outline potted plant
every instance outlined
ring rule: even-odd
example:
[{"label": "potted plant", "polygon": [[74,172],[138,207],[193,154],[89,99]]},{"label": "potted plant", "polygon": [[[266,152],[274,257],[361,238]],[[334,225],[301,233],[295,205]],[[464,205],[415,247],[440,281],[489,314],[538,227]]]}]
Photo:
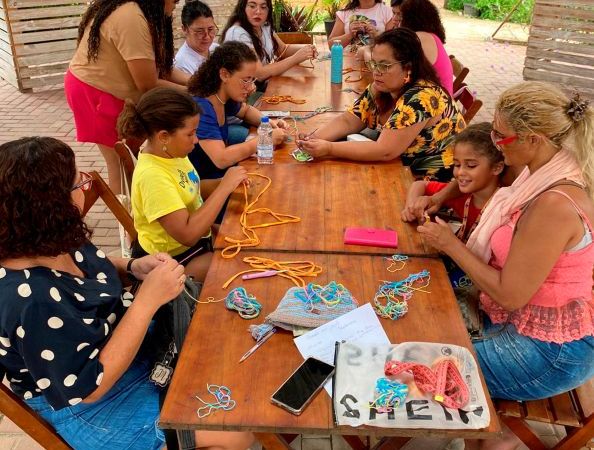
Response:
[{"label": "potted plant", "polygon": [[318,0],[309,6],[291,6],[287,0],[275,0],[273,7],[273,13],[275,25],[275,30],[283,42],[288,44],[293,43],[313,43],[312,35],[308,34],[321,20],[321,13],[316,9]]},{"label": "potted plant", "polygon": [[344,0],[322,0],[323,7],[326,17],[324,21],[327,38],[331,33],[335,22],[336,12],[341,9],[344,5]]},{"label": "potted plant", "polygon": [[464,2],[463,7],[463,12],[464,16],[474,17],[478,17],[480,16],[480,12],[476,5],[476,1],[474,0],[468,0]]}]

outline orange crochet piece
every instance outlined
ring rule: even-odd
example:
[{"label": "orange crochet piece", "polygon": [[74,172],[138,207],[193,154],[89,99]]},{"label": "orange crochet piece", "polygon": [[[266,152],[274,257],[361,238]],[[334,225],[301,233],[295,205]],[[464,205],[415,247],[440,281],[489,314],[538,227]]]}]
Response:
[{"label": "orange crochet piece", "polygon": [[289,95],[272,95],[274,96],[262,97],[260,100],[268,104],[277,104],[285,102],[288,102],[296,104],[305,104],[307,100],[303,99],[297,99]]}]

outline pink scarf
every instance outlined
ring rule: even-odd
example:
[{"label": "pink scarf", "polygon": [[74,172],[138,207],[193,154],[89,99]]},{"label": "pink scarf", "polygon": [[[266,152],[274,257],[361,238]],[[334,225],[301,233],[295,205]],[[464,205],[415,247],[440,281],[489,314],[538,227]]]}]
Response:
[{"label": "pink scarf", "polygon": [[563,149],[554,155],[551,160],[532,174],[525,168],[511,186],[500,188],[493,196],[484,209],[479,223],[468,239],[467,247],[487,264],[490,260],[491,254],[490,240],[494,231],[503,225],[510,219],[511,215],[551,185],[562,180],[572,181],[583,186],[584,182],[581,170],[570,151]]}]

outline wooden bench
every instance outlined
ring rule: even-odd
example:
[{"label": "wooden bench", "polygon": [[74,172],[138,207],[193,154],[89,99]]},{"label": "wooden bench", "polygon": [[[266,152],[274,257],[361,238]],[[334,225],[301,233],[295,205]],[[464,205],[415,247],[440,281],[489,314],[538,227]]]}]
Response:
[{"label": "wooden bench", "polygon": [[483,104],[482,100],[478,99],[475,95],[470,89],[467,85],[463,84],[461,88],[454,92],[454,101],[459,102],[462,107],[461,111],[463,115],[465,121],[467,125],[468,125],[480,109]]},{"label": "wooden bench", "polygon": [[594,436],[594,378],[572,391],[542,400],[521,402],[507,401],[498,401],[495,406],[502,421],[532,450],[543,450],[547,448],[524,420],[531,420],[565,426],[568,434],[553,448],[557,450],[576,450],[586,445]]},{"label": "wooden bench", "polygon": [[458,91],[463,85],[464,80],[469,73],[469,68],[465,67],[454,55],[449,55],[453,70],[454,81],[453,82],[453,92]]}]

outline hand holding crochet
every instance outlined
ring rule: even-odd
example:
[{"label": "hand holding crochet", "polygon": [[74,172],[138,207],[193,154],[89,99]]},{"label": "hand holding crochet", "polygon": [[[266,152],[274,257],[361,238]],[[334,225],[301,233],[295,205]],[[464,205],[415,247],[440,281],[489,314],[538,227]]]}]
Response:
[{"label": "hand holding crochet", "polygon": [[447,223],[438,217],[435,217],[436,222],[427,222],[424,224],[417,227],[417,231],[422,235],[426,242],[438,250],[448,254],[448,250],[459,241]]},{"label": "hand holding crochet", "polygon": [[331,155],[332,142],[326,140],[314,138],[308,138],[310,139],[299,140],[297,143],[298,147],[305,151],[309,154],[315,158],[319,158]]}]

